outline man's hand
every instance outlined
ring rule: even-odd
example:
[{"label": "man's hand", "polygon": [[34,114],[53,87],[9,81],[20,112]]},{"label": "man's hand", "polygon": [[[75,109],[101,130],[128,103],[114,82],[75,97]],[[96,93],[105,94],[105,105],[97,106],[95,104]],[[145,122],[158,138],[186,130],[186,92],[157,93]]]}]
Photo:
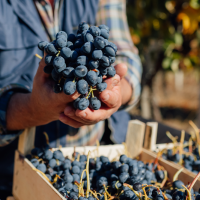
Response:
[{"label": "man's hand", "polygon": [[44,57],[46,56],[45,54],[43,58],[40,62],[39,67],[33,81],[33,88],[31,93],[27,94],[17,93],[12,96],[10,101],[8,105],[7,114],[7,130],[18,130],[26,128],[33,126],[43,125],[53,121],[59,119],[59,114],[63,112],[68,103],[71,102],[80,95],[76,92],[72,95],[67,95],[63,92],[57,94],[53,92],[53,88],[54,82],[50,76],[51,75],[45,74],[43,70],[45,66]]},{"label": "man's hand", "polygon": [[115,66],[115,68],[117,73],[116,74],[113,78],[110,78],[105,81],[107,84],[107,89],[102,92],[99,96],[100,101],[101,100],[102,104],[101,108],[99,110],[95,110],[95,111],[88,108],[82,111],[80,110],[75,110],[72,106],[68,106],[64,109],[64,113],[60,114],[60,121],[71,126],[76,128],[80,127],[84,125],[89,125],[94,124],[102,120],[109,118],[112,114],[118,110],[121,105],[126,103],[130,100],[132,93],[132,89],[129,83],[123,78],[125,75],[127,71],[127,66],[123,64],[119,64]]}]

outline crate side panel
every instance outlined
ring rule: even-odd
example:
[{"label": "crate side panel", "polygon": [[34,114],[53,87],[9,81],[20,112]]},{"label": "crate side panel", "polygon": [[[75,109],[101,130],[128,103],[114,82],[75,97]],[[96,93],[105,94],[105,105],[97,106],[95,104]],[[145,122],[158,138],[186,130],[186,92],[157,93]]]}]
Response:
[{"label": "crate side panel", "polygon": [[39,173],[33,170],[32,167],[33,167],[31,163],[26,159],[20,159],[20,155],[18,151],[16,151],[15,154],[14,178],[13,187],[13,194],[15,198],[15,199],[24,200],[34,200],[36,199],[41,200],[39,199],[46,200],[52,199],[57,200],[64,200],[64,197],[61,196],[51,184],[47,182],[43,176]]},{"label": "crate side panel", "polygon": [[[159,164],[165,168],[167,170],[170,180],[173,180],[173,177],[176,172],[183,167],[175,163],[168,161],[165,160],[161,158],[159,160]],[[186,169],[182,169],[184,170],[179,174],[178,179],[182,181],[183,183],[187,185],[187,184],[192,182],[195,177],[195,174]],[[140,156],[140,157],[142,161],[146,161],[151,160],[156,158],[156,154],[152,152],[145,149],[144,148]],[[198,191],[200,187],[200,178],[199,178],[193,188],[194,190]]]}]

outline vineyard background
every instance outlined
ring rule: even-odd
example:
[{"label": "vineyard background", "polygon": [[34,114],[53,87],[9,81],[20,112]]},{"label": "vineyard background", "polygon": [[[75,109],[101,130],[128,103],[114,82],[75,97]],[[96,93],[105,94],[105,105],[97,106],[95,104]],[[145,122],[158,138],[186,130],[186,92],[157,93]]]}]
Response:
[{"label": "vineyard background", "polygon": [[189,131],[189,126],[188,121],[192,120],[200,126],[200,111],[199,107],[200,95],[199,91],[200,47],[200,0],[178,0],[174,1],[164,0],[127,0],[127,15],[132,39],[134,43],[138,48],[143,65],[142,92],[141,99],[137,108],[131,111],[136,114],[148,119],[153,119],[179,129],[185,129]]}]

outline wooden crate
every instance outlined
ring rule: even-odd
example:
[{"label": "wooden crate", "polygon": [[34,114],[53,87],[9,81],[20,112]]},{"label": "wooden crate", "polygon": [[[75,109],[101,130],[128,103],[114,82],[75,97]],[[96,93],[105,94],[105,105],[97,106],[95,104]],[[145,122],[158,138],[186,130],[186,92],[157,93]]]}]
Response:
[{"label": "wooden crate", "polygon": [[[14,179],[13,188],[13,195],[16,200],[47,200],[52,199],[56,200],[65,199],[40,173],[33,170],[35,168],[30,161],[23,157],[25,155],[30,152],[33,147],[34,141],[34,129],[26,130],[20,137],[19,145],[18,149],[15,153]],[[129,124],[126,141],[128,151],[134,157],[132,158],[139,156],[141,161],[148,161],[156,158],[156,154],[146,149],[142,148],[144,136],[145,128],[145,124],[137,120],[129,121]],[[124,153],[124,145],[110,145],[106,146],[99,146],[99,154],[101,155],[108,156],[110,160],[111,160],[117,157],[122,153]],[[168,171],[168,175],[171,180],[173,176],[180,168],[180,167],[161,158],[158,162]],[[188,170],[183,170],[179,176],[179,179],[183,181],[186,184],[194,179],[195,175],[192,173],[188,173]],[[88,153],[88,151],[93,151],[96,147],[87,146],[85,147],[76,147],[76,152]],[[65,156],[71,156],[74,151],[74,147],[69,147],[67,148],[62,148],[61,150]],[[200,180],[198,180],[193,188],[196,190],[198,189],[200,184]],[[95,156],[93,152],[90,157]]]}]

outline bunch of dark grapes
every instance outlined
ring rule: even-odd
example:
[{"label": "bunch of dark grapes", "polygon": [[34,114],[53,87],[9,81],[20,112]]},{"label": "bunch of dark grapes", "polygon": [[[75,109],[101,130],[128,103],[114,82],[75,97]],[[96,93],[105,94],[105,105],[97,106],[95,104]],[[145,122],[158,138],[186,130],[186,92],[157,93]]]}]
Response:
[{"label": "bunch of dark grapes", "polygon": [[[125,155],[121,155],[118,161],[110,161],[108,157],[104,156],[93,158],[88,158],[90,156],[82,155],[77,152],[72,154],[72,160],[64,157],[63,153],[59,150],[53,151],[46,146],[45,148],[35,148],[31,151],[31,155],[27,156],[33,165],[45,175],[51,183],[66,199],[73,200],[93,200],[98,199],[102,200],[105,199],[105,193],[120,200],[124,199],[139,200],[136,194],[140,194],[141,200],[143,200],[145,195],[144,190],[141,188],[146,185],[145,189],[147,197],[157,200],[159,196],[163,200],[164,200],[163,193],[170,199],[171,199],[176,190],[163,190],[162,194],[161,188],[158,190],[156,185],[161,184],[165,178],[164,172],[157,164],[151,163],[146,163],[130,158]],[[173,183],[178,189],[182,183],[180,180]],[[84,196],[80,195],[81,187],[84,189]],[[89,195],[87,196],[88,185],[90,189]],[[156,188],[151,186],[155,184]],[[96,197],[92,195],[96,193]],[[106,199],[110,199],[108,195]]]},{"label": "bunch of dark grapes", "polygon": [[101,102],[98,98],[94,96],[94,90],[101,92],[107,88],[106,82],[104,82],[105,78],[113,77],[116,73],[115,69],[112,64],[115,62],[115,58],[117,50],[117,46],[115,44],[108,41],[109,35],[109,29],[106,25],[94,26],[90,26],[84,22],[79,25],[77,35],[71,34],[67,35],[67,33],[63,31],[58,32],[56,36],[56,40],[50,43],[43,41],[38,44],[39,49],[43,51],[45,50],[47,54],[45,60],[46,65],[44,68],[44,72],[51,75],[51,76],[55,82],[54,88],[53,89],[55,93],[59,93],[63,91],[67,95],[72,95],[77,90],[80,95],[80,97],[75,100],[73,104],[76,109],[83,110],[90,106],[90,108],[94,110],[98,110],[101,106]]}]

